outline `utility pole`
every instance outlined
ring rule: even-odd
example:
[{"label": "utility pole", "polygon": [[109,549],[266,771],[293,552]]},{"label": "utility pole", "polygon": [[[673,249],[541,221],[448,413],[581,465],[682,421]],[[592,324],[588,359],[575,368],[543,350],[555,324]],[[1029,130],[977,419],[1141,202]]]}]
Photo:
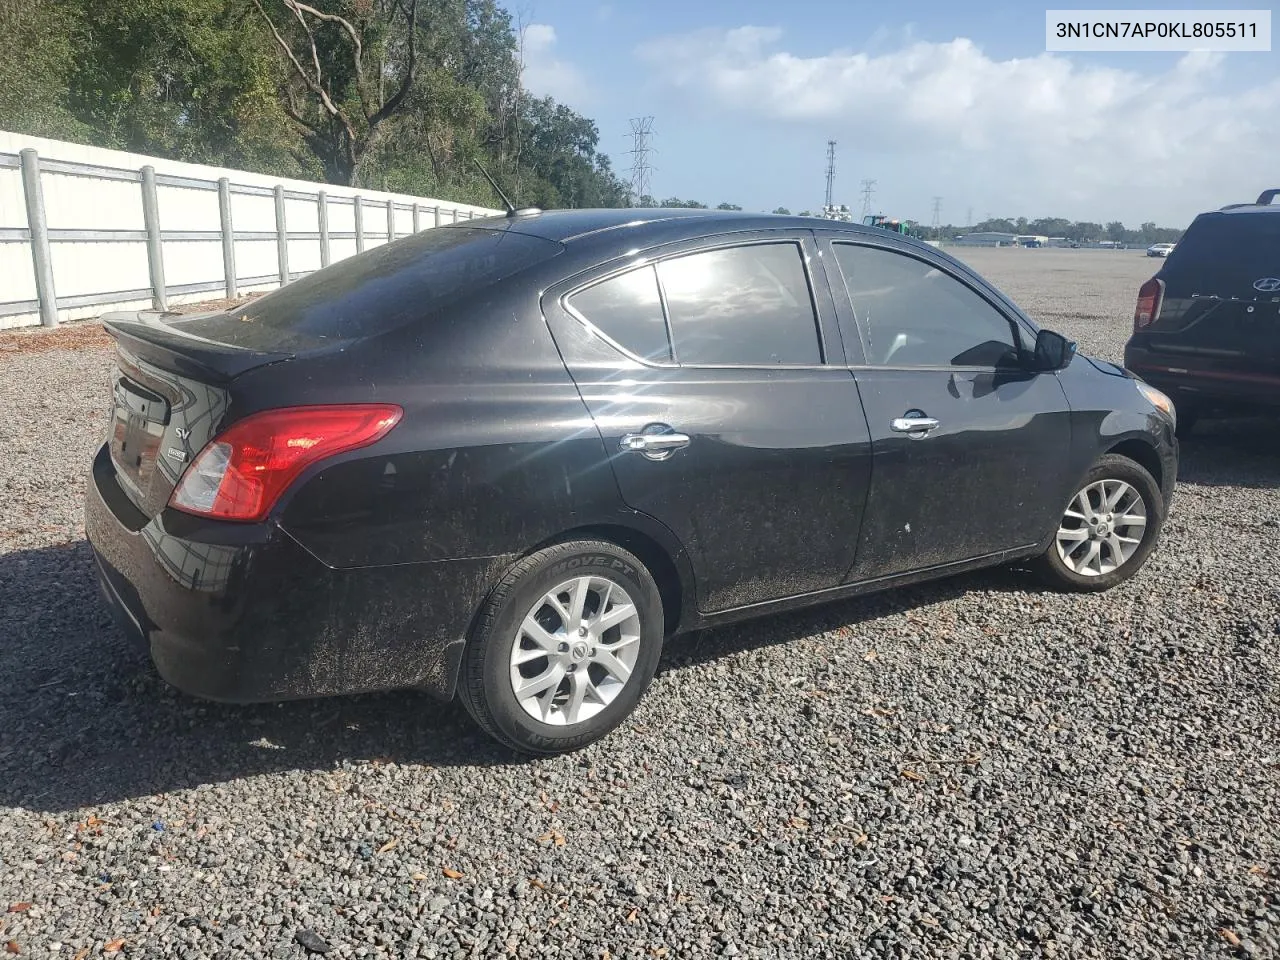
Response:
[{"label": "utility pole", "polygon": [[933,196],[933,213],[932,226],[935,231],[939,229],[941,224],[941,218],[940,214],[942,198],[941,196]]},{"label": "utility pole", "polygon": [[973,225],[973,213],[971,205],[967,210],[966,227],[971,229]]},{"label": "utility pole", "polygon": [[873,179],[865,179],[861,181],[863,202],[862,207],[862,215],[864,219],[872,213],[872,204],[871,200],[877,180]]},{"label": "utility pole", "polygon": [[635,207],[643,197],[651,195],[650,177],[653,169],[647,159],[652,151],[649,140],[653,134],[653,116],[630,119],[633,147],[630,152],[632,159],[630,189],[630,205]]},{"label": "utility pole", "polygon": [[825,208],[829,210],[834,205],[833,190],[835,170],[835,156],[836,140],[829,140],[827,144],[827,158],[826,181]]}]

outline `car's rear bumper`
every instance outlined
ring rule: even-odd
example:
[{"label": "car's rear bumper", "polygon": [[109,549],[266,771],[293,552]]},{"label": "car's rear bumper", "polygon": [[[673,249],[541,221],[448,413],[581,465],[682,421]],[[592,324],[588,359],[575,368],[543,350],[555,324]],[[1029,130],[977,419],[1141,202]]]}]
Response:
[{"label": "car's rear bumper", "polygon": [[1268,411],[1280,409],[1280,370],[1271,373],[1261,370],[1242,370],[1228,361],[1185,355],[1158,353],[1130,344],[1125,351],[1125,367],[1145,381],[1169,395],[1176,405],[1205,412],[1216,409],[1229,410],[1261,409]]},{"label": "car's rear bumper", "polygon": [[462,648],[472,618],[493,577],[509,558],[485,558],[341,569],[326,566],[274,523],[253,526],[208,522],[168,510],[148,520],[134,509],[115,481],[109,454],[104,446],[95,459],[86,497],[85,528],[94,552],[101,589],[118,623],[130,634],[146,643],[159,672],[170,684],[196,697],[233,702],[256,702],[412,687],[445,699],[452,697]]}]

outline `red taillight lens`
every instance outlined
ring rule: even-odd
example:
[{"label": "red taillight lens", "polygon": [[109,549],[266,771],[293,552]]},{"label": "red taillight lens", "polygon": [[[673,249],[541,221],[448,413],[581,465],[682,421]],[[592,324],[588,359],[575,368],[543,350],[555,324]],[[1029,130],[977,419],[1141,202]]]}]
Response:
[{"label": "red taillight lens", "polygon": [[1144,283],[1139,291],[1134,317],[1134,332],[1138,331],[1157,320],[1161,309],[1165,286],[1164,281],[1153,278]]},{"label": "red taillight lens", "polygon": [[357,404],[284,408],[265,411],[246,417],[212,440],[185,471],[171,496],[170,505],[186,512],[219,519],[251,522],[262,520],[293,481],[311,464],[330,456],[367,446],[384,437],[399,421],[404,411],[398,406],[389,404]]}]

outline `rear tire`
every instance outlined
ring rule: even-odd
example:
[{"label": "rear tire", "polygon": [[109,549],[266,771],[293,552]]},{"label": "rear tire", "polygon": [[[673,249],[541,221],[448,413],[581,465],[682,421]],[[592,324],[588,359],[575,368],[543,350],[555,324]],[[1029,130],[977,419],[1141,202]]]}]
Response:
[{"label": "rear tire", "polygon": [[1127,457],[1108,453],[1098,460],[1066,507],[1048,550],[1036,561],[1037,571],[1051,587],[1077,592],[1096,592],[1108,590],[1138,573],[1157,542],[1165,515],[1165,505],[1159,485],[1145,468]]},{"label": "rear tire", "polygon": [[634,555],[607,541],[571,541],[538,551],[516,564],[496,587],[484,605],[463,656],[459,681],[460,700],[479,726],[498,741],[523,753],[546,755],[575,751],[606,736],[630,714],[652,680],[663,646],[664,619],[660,592],[651,574]]}]

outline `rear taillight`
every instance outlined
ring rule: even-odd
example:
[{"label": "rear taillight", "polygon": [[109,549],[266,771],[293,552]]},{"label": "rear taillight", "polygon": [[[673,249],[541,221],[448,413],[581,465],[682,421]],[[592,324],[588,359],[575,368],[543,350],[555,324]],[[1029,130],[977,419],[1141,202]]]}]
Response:
[{"label": "rear taillight", "polygon": [[322,459],[367,446],[387,435],[404,413],[399,406],[388,404],[355,404],[282,408],[249,415],[209,442],[185,471],[171,496],[170,505],[182,511],[218,519],[252,522],[264,519],[284,491],[307,467]]},{"label": "rear taillight", "polygon": [[1164,280],[1153,278],[1143,284],[1139,291],[1134,317],[1134,332],[1138,331],[1159,319],[1165,288]]}]

